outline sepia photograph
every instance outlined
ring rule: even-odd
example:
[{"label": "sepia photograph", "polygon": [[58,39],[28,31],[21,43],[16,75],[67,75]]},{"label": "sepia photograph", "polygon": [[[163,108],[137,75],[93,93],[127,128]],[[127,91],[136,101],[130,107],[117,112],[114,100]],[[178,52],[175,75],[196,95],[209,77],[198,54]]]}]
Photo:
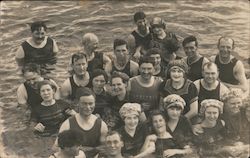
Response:
[{"label": "sepia photograph", "polygon": [[0,4],[0,144],[0,158],[246,158],[250,157],[250,0],[107,0],[41,1],[2,0]]}]

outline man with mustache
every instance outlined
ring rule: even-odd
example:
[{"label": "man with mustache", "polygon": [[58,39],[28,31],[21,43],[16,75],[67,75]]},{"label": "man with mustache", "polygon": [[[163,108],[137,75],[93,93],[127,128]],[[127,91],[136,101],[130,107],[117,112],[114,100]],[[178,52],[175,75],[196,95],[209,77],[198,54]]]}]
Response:
[{"label": "man with mustache", "polygon": [[234,57],[231,53],[234,53],[234,47],[235,49],[234,41],[232,38],[224,37],[220,37],[218,41],[218,45],[217,45],[219,52],[217,55],[211,57],[211,61],[215,62],[220,72],[219,77],[219,78],[227,87],[232,88],[238,88],[242,90],[245,94],[244,94],[246,97],[249,92],[249,86],[246,79],[244,66],[242,62]]},{"label": "man with mustache", "polygon": [[55,69],[55,65],[57,61],[56,55],[58,51],[58,47],[54,39],[51,38],[46,35],[47,27],[44,22],[38,21],[37,21],[31,24],[31,34],[32,36],[22,43],[16,53],[16,61],[18,65],[18,73],[21,74],[22,67],[26,64],[29,63],[34,63],[40,65],[42,72],[41,70],[42,75],[47,73],[54,69]]},{"label": "man with mustache", "polygon": [[134,23],[135,23],[137,28],[129,35],[128,40],[129,47],[132,55],[132,58],[133,60],[138,62],[141,55],[141,54],[145,54],[145,50],[149,49],[151,39],[151,35],[149,27],[147,26],[147,22],[145,13],[143,11],[139,11],[134,14]]},{"label": "man with mustache", "polygon": [[122,39],[115,39],[114,42],[113,46],[114,48],[114,54],[115,56],[113,62],[112,72],[116,71],[125,73],[130,77],[136,76],[138,73],[138,71],[139,67],[137,63],[131,60],[130,61],[130,57],[128,49],[128,45],[126,41]]}]

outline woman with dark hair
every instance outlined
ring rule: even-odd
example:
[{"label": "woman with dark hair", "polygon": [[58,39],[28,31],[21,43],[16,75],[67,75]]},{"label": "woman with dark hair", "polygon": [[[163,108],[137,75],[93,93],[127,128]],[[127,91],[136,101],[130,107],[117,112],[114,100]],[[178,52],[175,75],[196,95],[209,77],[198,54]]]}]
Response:
[{"label": "woman with dark hair", "polygon": [[110,104],[111,95],[106,91],[105,85],[107,84],[108,80],[108,76],[106,72],[104,70],[100,69],[96,69],[91,73],[90,80],[90,85],[87,87],[90,87],[92,89],[96,96],[95,109],[93,113],[94,114],[99,114],[103,119],[104,113],[104,112],[108,107]]},{"label": "woman with dark hair", "polygon": [[79,137],[81,136],[78,131],[72,130],[67,130],[62,132],[58,135],[58,147],[60,148],[59,151],[51,155],[49,158],[82,158],[86,158],[86,157],[83,151],[78,149],[81,144]]},{"label": "woman with dark hair", "polygon": [[34,132],[39,135],[44,136],[49,136],[49,135],[57,133],[60,126],[63,121],[67,119],[70,115],[74,115],[76,113],[75,111],[70,109],[68,104],[61,100],[55,100],[54,98],[54,94],[57,88],[53,83],[47,80],[44,80],[39,83],[38,87],[42,100],[41,105],[39,105],[35,112],[36,120],[36,124],[34,128],[35,130]]},{"label": "woman with dark hair", "polygon": [[163,99],[163,106],[166,118],[167,118],[167,128],[170,133],[176,141],[176,142],[182,146],[186,146],[190,143],[192,136],[192,131],[191,124],[189,121],[182,113],[186,105],[186,104],[183,98],[182,99],[179,95],[173,94],[171,94]]},{"label": "woman with dark hair", "polygon": [[179,144],[178,143],[173,137],[168,130],[169,130],[167,126],[167,121],[165,115],[161,111],[157,110],[151,113],[150,122],[153,128],[153,133],[156,134],[157,138],[156,142],[155,143],[155,149],[156,147],[155,156],[157,158],[168,157],[175,158],[179,157],[182,155],[187,154],[192,152],[191,148],[190,148],[187,146],[185,147]]}]

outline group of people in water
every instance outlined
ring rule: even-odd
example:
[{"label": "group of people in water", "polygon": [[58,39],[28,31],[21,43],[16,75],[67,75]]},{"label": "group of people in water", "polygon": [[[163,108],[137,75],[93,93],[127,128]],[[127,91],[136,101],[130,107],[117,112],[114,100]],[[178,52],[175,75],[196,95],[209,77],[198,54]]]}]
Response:
[{"label": "group of people in water", "polygon": [[[17,100],[20,105],[28,108],[24,115],[29,116],[30,125],[36,134],[42,137],[47,136],[58,135],[53,148],[56,152],[48,157],[52,158],[82,157],[93,158],[162,158],[169,157],[174,158],[187,156],[194,153],[202,157],[240,157],[249,147],[250,117],[250,104],[247,100],[249,88],[243,63],[232,55],[235,46],[234,39],[227,37],[220,37],[217,44],[218,54],[207,58],[201,55],[198,50],[198,42],[196,37],[192,35],[184,38],[181,45],[179,38],[173,32],[168,32],[166,23],[161,17],[154,17],[148,24],[145,12],[139,11],[134,14],[134,22],[137,28],[125,39],[114,39],[113,46],[113,53],[109,54],[97,51],[99,40],[95,33],[87,33],[83,35],[82,40],[83,50],[73,54],[69,62],[69,70],[70,77],[65,80],[62,85],[58,85],[49,75],[56,68],[57,58],[59,50],[55,40],[46,35],[47,28],[44,22],[37,21],[31,24],[31,32],[32,36],[22,43],[16,54],[16,60],[19,71],[26,81],[18,87],[17,94]],[[242,150],[231,152],[233,148],[240,145]],[[179,55],[182,50],[186,53],[185,57]]]}]

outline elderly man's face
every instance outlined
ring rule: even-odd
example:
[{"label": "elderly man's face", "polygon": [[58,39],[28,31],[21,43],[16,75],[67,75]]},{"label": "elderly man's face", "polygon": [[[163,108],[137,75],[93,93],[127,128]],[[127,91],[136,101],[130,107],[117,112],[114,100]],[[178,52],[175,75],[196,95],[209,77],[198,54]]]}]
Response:
[{"label": "elderly man's face", "polygon": [[228,58],[232,52],[233,50],[233,40],[231,39],[226,39],[224,38],[220,40],[220,44],[218,46],[220,56],[224,58]]}]

